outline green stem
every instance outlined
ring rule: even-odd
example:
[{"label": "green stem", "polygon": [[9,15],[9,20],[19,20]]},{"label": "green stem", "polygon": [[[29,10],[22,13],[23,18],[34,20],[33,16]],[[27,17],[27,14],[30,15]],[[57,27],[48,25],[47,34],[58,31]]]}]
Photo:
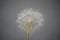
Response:
[{"label": "green stem", "polygon": [[28,35],[28,40],[30,40],[30,35],[28,33],[27,37]]}]

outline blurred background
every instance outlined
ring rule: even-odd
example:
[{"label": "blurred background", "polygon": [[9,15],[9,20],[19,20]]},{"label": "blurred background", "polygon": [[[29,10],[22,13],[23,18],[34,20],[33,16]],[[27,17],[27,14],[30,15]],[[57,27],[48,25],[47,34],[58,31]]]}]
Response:
[{"label": "blurred background", "polygon": [[36,10],[40,10],[38,11],[41,12],[43,14],[45,22],[44,21],[44,26],[42,27],[40,27],[40,31],[37,31],[32,34],[31,40],[60,40],[60,28],[59,21],[60,23],[59,19],[60,21],[59,17],[60,19],[59,8],[59,1],[57,0],[0,0],[0,10],[1,8],[0,17],[1,15],[0,21],[1,19],[0,26],[1,24],[0,29],[1,29],[0,33],[0,37],[1,39],[0,40],[26,40],[27,37],[26,32],[23,31],[17,28],[17,22],[16,24],[17,14],[24,9],[28,8],[32,8]]}]

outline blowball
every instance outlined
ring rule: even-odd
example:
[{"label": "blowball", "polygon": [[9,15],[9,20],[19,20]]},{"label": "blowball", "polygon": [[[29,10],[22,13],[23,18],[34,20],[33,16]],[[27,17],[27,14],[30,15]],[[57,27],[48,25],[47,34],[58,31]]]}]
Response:
[{"label": "blowball", "polygon": [[17,21],[18,25],[17,27],[27,32],[28,32],[26,29],[27,22],[30,22],[32,25],[31,24],[32,28],[32,32],[36,31],[37,28],[39,31],[41,26],[42,28],[44,20],[43,15],[37,10],[35,10],[31,8],[29,9],[25,9],[21,11],[21,12],[17,14],[17,18],[16,23]]}]

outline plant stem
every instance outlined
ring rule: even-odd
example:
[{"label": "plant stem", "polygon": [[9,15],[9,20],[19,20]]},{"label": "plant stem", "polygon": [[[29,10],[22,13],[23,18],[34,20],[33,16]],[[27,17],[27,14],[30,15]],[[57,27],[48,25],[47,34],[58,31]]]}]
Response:
[{"label": "plant stem", "polygon": [[30,37],[28,33],[27,38],[27,40],[30,40]]}]

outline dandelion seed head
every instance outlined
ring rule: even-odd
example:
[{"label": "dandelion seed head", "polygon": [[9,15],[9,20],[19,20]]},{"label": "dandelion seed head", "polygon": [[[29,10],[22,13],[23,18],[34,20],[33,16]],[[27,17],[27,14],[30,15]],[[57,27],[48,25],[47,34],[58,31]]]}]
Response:
[{"label": "dandelion seed head", "polygon": [[36,31],[37,28],[39,31],[41,26],[42,28],[44,20],[42,13],[38,12],[38,10],[35,10],[31,8],[29,9],[25,9],[21,11],[21,12],[17,14],[17,18],[16,22],[18,23],[17,27],[25,31],[26,31],[26,27],[25,29],[26,25],[26,24],[28,20],[26,19],[31,18],[29,19],[30,21],[28,22],[32,21],[32,32]]}]

